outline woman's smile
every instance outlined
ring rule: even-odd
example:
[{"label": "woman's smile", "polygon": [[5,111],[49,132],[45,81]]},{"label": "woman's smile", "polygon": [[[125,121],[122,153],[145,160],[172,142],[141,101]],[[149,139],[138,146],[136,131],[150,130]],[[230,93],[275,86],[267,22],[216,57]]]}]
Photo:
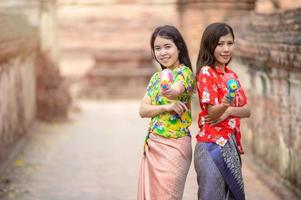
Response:
[{"label": "woman's smile", "polygon": [[169,61],[170,57],[163,57],[159,58],[160,61],[165,62]]}]

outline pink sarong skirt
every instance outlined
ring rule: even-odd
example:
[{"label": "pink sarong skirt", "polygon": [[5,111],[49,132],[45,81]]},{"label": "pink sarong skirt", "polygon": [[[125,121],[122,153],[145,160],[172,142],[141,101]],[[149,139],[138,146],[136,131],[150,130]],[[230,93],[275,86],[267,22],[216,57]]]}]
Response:
[{"label": "pink sarong skirt", "polygon": [[178,139],[162,137],[154,134],[150,134],[145,149],[145,155],[142,159],[139,172],[138,190],[137,197],[138,200],[181,200],[183,195],[185,183],[191,162],[192,158],[191,136],[186,136]]}]

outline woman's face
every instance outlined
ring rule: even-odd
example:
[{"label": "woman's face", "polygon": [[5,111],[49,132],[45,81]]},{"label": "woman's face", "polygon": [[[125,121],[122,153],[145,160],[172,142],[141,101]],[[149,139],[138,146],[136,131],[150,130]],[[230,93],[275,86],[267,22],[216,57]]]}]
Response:
[{"label": "woman's face", "polygon": [[154,50],[155,56],[158,62],[162,65],[170,69],[174,69],[175,67],[179,66],[179,51],[175,44],[172,40],[157,36],[154,42]]},{"label": "woman's face", "polygon": [[215,61],[215,65],[218,66],[223,66],[230,61],[234,47],[234,41],[232,36],[229,32],[227,35],[220,37],[219,41],[215,49],[214,53]]}]

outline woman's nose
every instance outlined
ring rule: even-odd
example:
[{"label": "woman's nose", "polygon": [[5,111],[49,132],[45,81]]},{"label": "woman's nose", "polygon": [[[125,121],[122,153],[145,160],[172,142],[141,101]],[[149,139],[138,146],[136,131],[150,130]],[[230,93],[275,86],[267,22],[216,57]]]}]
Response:
[{"label": "woman's nose", "polygon": [[166,54],[166,50],[162,49],[160,52],[160,55],[165,55]]},{"label": "woman's nose", "polygon": [[229,46],[228,45],[224,45],[224,51],[229,51]]}]

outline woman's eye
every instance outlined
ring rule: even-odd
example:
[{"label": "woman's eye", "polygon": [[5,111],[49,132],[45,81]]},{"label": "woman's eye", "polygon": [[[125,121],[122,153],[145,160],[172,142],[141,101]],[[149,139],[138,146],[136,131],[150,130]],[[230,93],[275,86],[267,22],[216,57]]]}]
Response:
[{"label": "woman's eye", "polygon": [[222,46],[224,44],[222,43],[218,43],[218,46]]},{"label": "woman's eye", "polygon": [[233,42],[228,42],[228,45],[233,45],[235,43]]},{"label": "woman's eye", "polygon": [[159,51],[160,49],[160,47],[155,47],[155,49],[154,47],[155,51]]}]

